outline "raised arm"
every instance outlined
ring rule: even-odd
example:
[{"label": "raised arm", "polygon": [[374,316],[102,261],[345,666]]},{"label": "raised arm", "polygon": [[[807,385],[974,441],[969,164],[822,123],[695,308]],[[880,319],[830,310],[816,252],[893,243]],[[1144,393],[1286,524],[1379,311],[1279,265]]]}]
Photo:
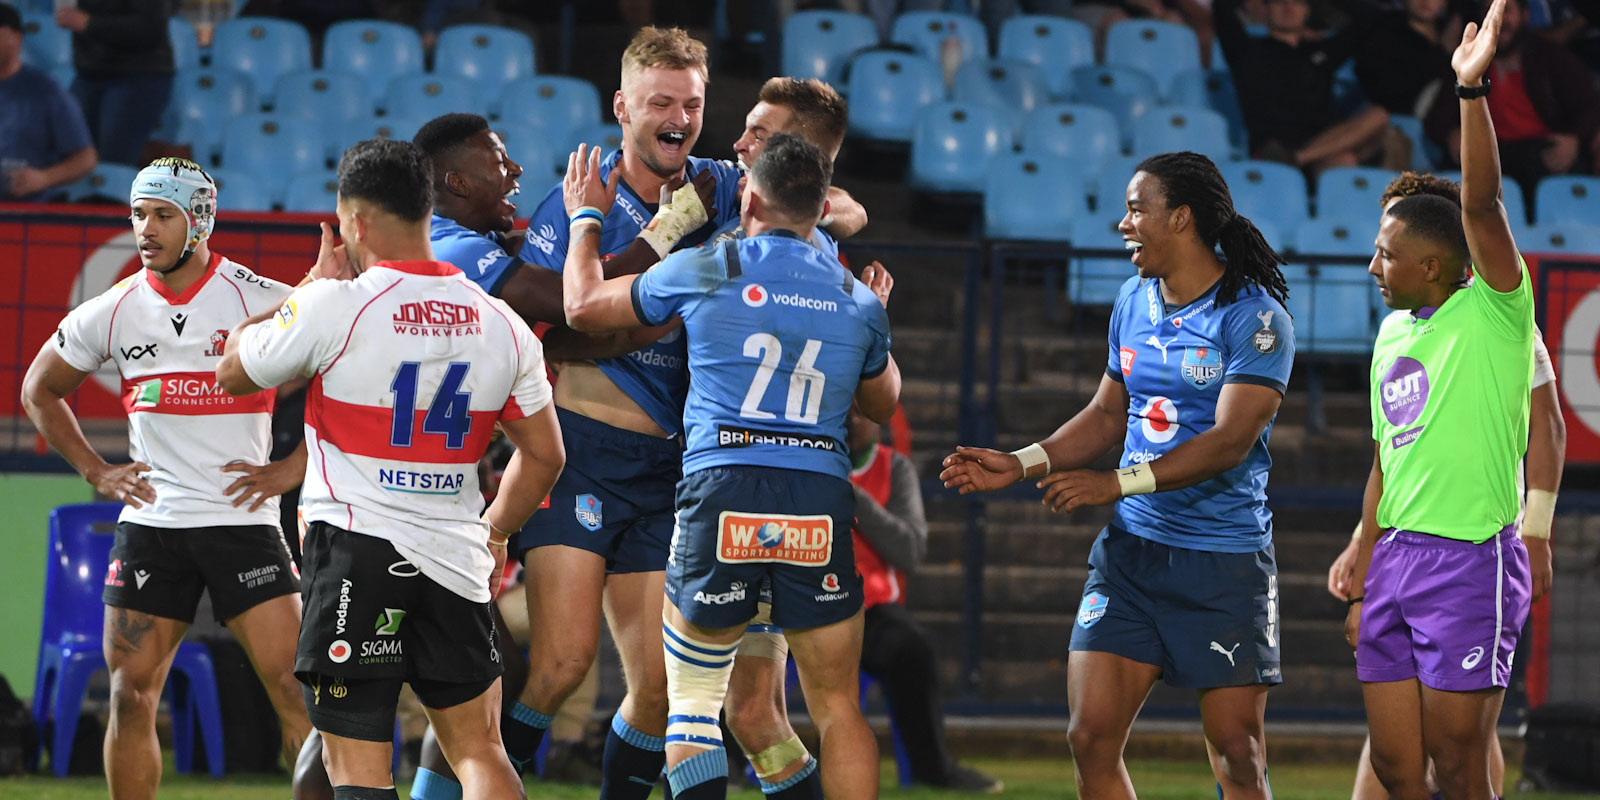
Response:
[{"label": "raised arm", "polygon": [[[1463,222],[1475,273],[1497,292],[1506,293],[1516,289],[1522,280],[1522,268],[1501,198],[1501,174],[1497,144],[1486,98],[1459,99],[1462,174],[1461,191]],[[1493,60],[1506,0],[1494,0],[1481,27],[1470,22],[1451,60],[1458,84],[1469,89],[1481,88],[1487,70]]]},{"label": "raised arm", "polygon": [[580,145],[579,150],[569,156],[569,166],[563,182],[563,197],[569,216],[587,212],[591,216],[575,218],[570,237],[562,279],[564,318],[569,327],[583,332],[616,330],[643,326],[633,306],[631,287],[637,276],[629,275],[607,280],[601,263],[600,236],[602,221],[614,198],[621,170],[612,170],[609,181],[602,183],[599,177],[600,149]]}]

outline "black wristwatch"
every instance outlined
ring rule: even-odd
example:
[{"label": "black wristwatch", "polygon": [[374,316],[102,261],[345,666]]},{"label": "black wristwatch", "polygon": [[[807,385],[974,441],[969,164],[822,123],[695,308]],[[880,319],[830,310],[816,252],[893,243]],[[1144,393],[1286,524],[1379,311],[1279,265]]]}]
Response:
[{"label": "black wristwatch", "polygon": [[1481,86],[1473,87],[1468,87],[1461,85],[1458,81],[1455,85],[1455,92],[1458,97],[1464,99],[1475,99],[1485,97],[1490,93],[1491,82],[1488,77],[1483,77]]}]

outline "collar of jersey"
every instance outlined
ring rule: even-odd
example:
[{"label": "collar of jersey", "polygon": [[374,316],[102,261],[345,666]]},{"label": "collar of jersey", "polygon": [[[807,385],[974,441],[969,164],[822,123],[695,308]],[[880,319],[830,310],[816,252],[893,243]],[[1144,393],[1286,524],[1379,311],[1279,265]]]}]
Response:
[{"label": "collar of jersey", "polygon": [[433,261],[381,261],[373,264],[373,268],[381,268],[390,269],[414,275],[425,276],[447,276],[461,272],[459,268],[447,262]]},{"label": "collar of jersey", "polygon": [[757,236],[769,236],[792,239],[797,241],[806,242],[795,231],[779,228],[771,228]]},{"label": "collar of jersey", "polygon": [[171,305],[176,306],[186,305],[196,296],[203,287],[216,273],[222,259],[219,253],[213,251],[207,264],[205,273],[181,293],[174,293],[153,271],[146,269],[145,274],[147,284]]}]

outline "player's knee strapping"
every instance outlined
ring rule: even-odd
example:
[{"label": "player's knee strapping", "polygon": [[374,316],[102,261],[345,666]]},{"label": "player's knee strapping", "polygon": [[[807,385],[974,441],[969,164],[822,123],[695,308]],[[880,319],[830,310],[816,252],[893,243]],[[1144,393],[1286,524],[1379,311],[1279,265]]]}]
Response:
[{"label": "player's knee strapping", "polygon": [[721,645],[701,641],[665,622],[663,630],[669,709],[666,742],[704,749],[721,749],[723,745],[719,717],[730,679],[737,644]]},{"label": "player's knee strapping", "polygon": [[787,641],[779,628],[769,624],[750,624],[739,642],[739,655],[747,657],[751,656],[766,658],[780,662],[786,662],[788,655]]},{"label": "player's knee strapping", "polygon": [[793,735],[788,739],[751,755],[749,759],[757,775],[764,782],[771,782],[773,778],[798,762],[809,758],[810,754],[797,735]]}]

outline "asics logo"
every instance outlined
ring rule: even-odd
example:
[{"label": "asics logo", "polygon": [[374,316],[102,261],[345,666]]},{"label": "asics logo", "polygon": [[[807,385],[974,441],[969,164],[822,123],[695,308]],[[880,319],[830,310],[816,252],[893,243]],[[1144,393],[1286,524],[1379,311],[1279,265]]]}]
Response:
[{"label": "asics logo", "polygon": [[1462,669],[1466,670],[1470,670],[1476,667],[1480,662],[1486,651],[1481,645],[1473,648],[1461,662]]}]

